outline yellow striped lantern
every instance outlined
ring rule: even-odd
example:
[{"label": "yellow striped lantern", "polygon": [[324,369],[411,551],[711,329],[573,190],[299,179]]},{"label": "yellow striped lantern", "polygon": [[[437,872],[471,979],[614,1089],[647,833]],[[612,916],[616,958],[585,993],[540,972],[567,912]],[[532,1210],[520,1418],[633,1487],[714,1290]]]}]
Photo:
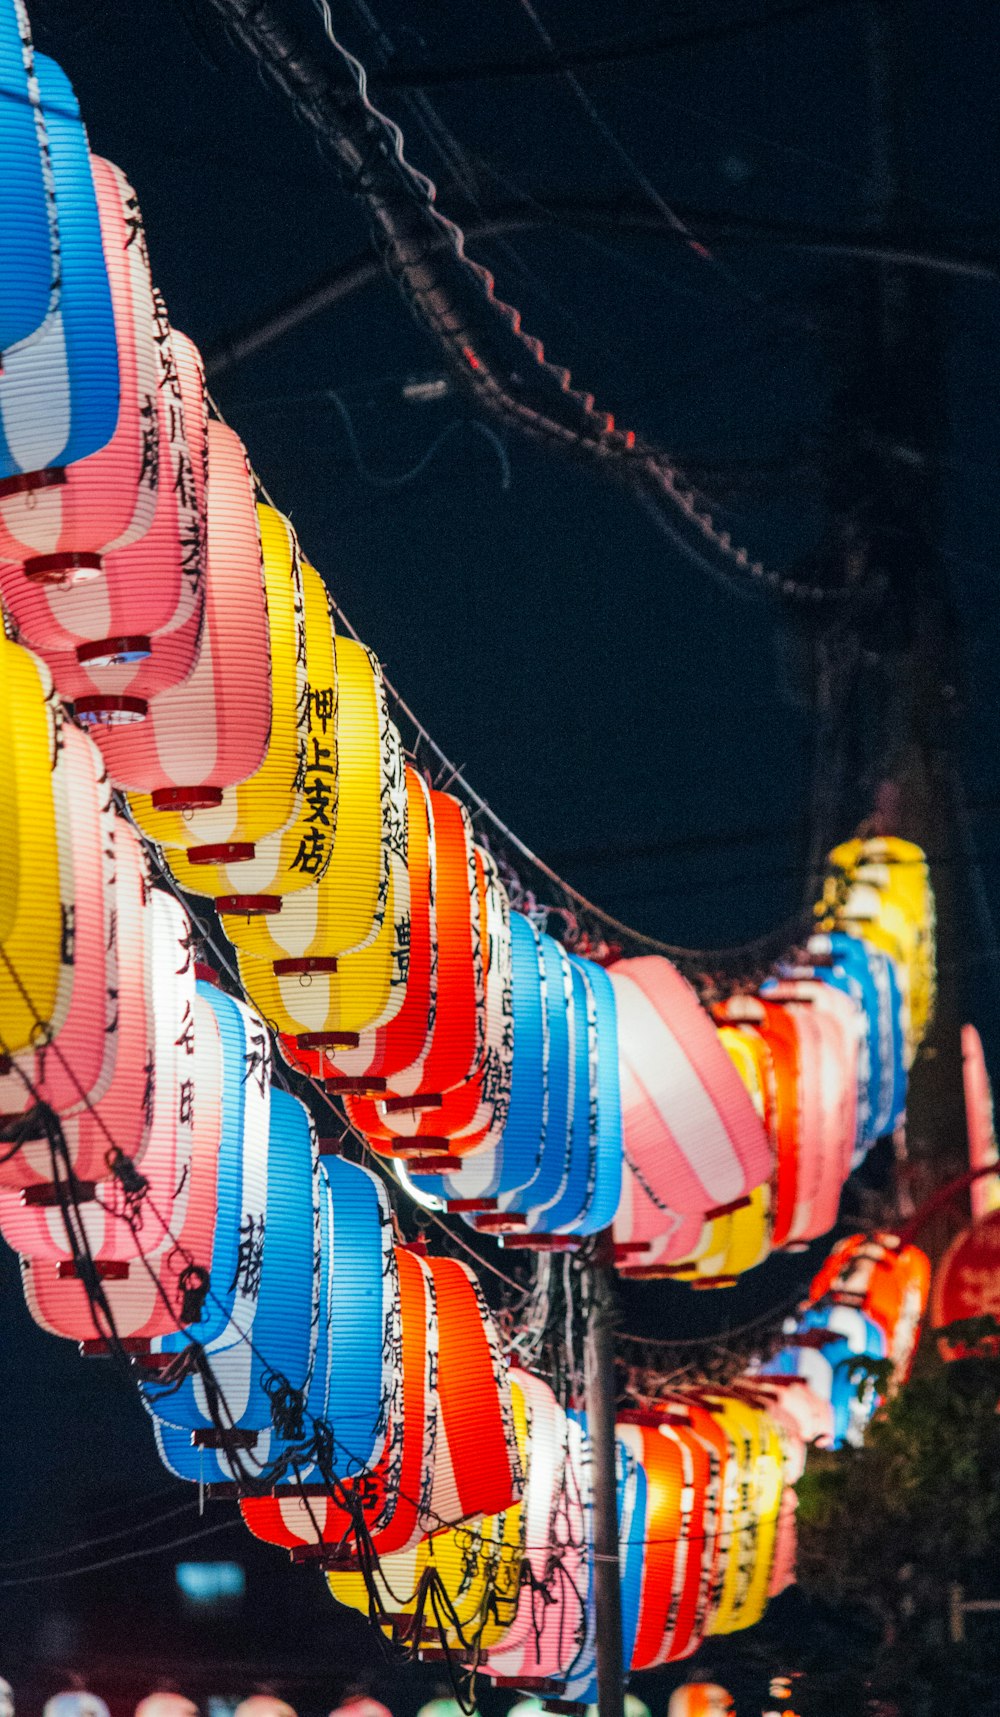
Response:
[{"label": "yellow striped lantern", "polygon": [[241,981],[254,1002],[274,1028],[287,1035],[307,1039],[306,1048],[327,1048],[339,1043],[355,1044],[361,1031],[388,1023],[399,1011],[405,1000],[409,943],[409,887],[406,863],[407,839],[407,795],[402,743],[381,697],[381,713],[381,877],[377,909],[377,930],[365,946],[321,963],[309,959],[268,962],[241,950],[239,954]]},{"label": "yellow striped lantern", "polygon": [[[383,807],[382,713],[384,693],[380,666],[366,647],[350,639],[334,638],[336,701],[334,734],[326,741],[330,756],[319,760],[334,767],[337,790],[337,823],[333,852],[323,876],[311,887],[280,898],[279,910],[268,914],[224,913],[222,923],[228,937],[244,954],[281,966],[280,976],[334,973],[339,955],[368,946],[382,926],[388,889],[388,861],[385,854],[386,811]],[[307,781],[321,772],[307,771]]]},{"label": "yellow striped lantern", "polygon": [[[133,812],[142,829],[162,846],[174,876],[188,891],[217,898],[229,894],[225,865],[255,858],[256,843],[284,830],[299,810],[307,753],[308,710],[306,696],[304,609],[299,558],[293,528],[277,510],[260,503],[257,508],[264,574],[271,687],[271,723],[266,752],[259,767],[245,781],[224,790],[217,806],[184,812],[157,808],[149,795],[130,795]],[[227,646],[240,655],[239,625]]]},{"label": "yellow striped lantern", "polygon": [[60,855],[53,774],[62,748],[62,715],[46,668],[30,653],[7,641],[0,631],[0,696],[9,716],[8,778],[13,777],[15,813],[4,830],[4,843],[9,849],[6,890],[0,909],[0,921],[10,925],[0,944],[0,1054],[8,1056],[38,1042],[40,1022],[57,1030],[66,1007],[65,910],[71,902],[71,884],[67,890],[67,854]]},{"label": "yellow striped lantern", "polygon": [[[207,423],[205,604],[198,658],[188,678],[150,698],[146,718],[118,726],[100,725],[93,731],[115,783],[149,799],[136,800],[145,815],[186,814],[223,805],[224,790],[254,774],[265,758],[272,718],[272,677],[260,536],[252,476],[244,446],[237,435],[220,422]],[[167,833],[177,829],[168,818],[155,826]],[[154,639],[150,646],[155,656],[161,643]]]},{"label": "yellow striped lantern", "polygon": [[[236,915],[275,913],[284,895],[314,886],[328,866],[334,847],[337,813],[336,719],[337,690],[333,615],[328,593],[316,570],[300,556],[305,650],[305,672],[299,696],[305,721],[305,746],[301,755],[296,814],[285,828],[256,840],[253,856],[204,867],[221,912]],[[240,790],[245,797],[260,791],[253,778]]]}]

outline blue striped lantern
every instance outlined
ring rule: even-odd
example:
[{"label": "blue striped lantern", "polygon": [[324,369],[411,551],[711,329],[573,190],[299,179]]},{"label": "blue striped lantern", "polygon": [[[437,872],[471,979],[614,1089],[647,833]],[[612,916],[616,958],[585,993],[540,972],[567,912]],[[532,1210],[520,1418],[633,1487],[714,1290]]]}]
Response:
[{"label": "blue striped lantern", "polygon": [[115,431],[119,406],[119,378],[114,316],[106,270],[86,136],[71,85],[57,63],[40,54],[35,57],[35,69],[49,147],[58,223],[61,287],[44,320],[31,338],[5,351],[0,380],[0,478],[13,493],[19,476],[65,466],[103,448]]},{"label": "blue striped lantern", "polygon": [[510,914],[512,974],[513,1052],[509,1108],[505,1128],[496,1144],[468,1154],[459,1167],[444,1176],[421,1176],[416,1186],[403,1167],[396,1169],[403,1184],[420,1200],[495,1199],[527,1185],[539,1169],[545,1140],[548,1099],[548,1035],[545,989],[538,934],[524,916],[515,911]]},{"label": "blue striped lantern", "polygon": [[572,1100],[569,1116],[568,1150],[564,1177],[556,1198],[543,1210],[539,1210],[529,1219],[529,1231],[550,1233],[573,1233],[586,1218],[596,1186],[598,1082],[597,1017],[592,990],[585,976],[581,961],[569,960],[573,1002],[570,1017],[572,1032]]},{"label": "blue striped lantern", "polygon": [[[317,1337],[319,1210],[315,1139],[309,1114],[298,1100],[279,1090],[271,1090],[270,1101],[266,1214],[263,1229],[240,1229],[235,1280],[252,1315],[241,1336],[209,1357],[224,1404],[224,1420],[238,1431],[251,1433],[243,1457],[250,1468],[262,1471],[272,1461],[272,1402],[286,1384],[304,1395],[309,1385]],[[206,1392],[197,1374],[174,1393],[147,1391],[156,1422],[157,1445],[164,1464],[179,1477],[196,1482],[225,1482],[235,1476],[224,1449],[214,1446]],[[246,1073],[248,1083],[267,1071],[255,1066]],[[275,1452],[281,1454],[282,1444],[275,1439]]]},{"label": "blue striped lantern", "polygon": [[[644,1565],[648,1486],[645,1471],[634,1453],[620,1438],[616,1438],[616,1499],[619,1543],[619,1569],[621,1585],[623,1661],[627,1669],[631,1661],[638,1626]],[[593,1650],[584,1651],[570,1671],[563,1697],[578,1702],[591,1704],[597,1700],[596,1659],[596,1630]]]},{"label": "blue striped lantern", "polygon": [[853,995],[860,994],[868,1025],[869,1063],[869,1090],[867,1094],[867,1129],[862,1144],[862,1152],[899,1123],[905,1110],[906,1093],[905,1050],[902,1016],[902,999],[892,962],[884,953],[841,931],[811,938],[809,952],[830,957],[833,965],[816,969],[818,978]]},{"label": "blue striped lantern", "polygon": [[[567,1177],[575,1068],[573,1025],[573,978],[571,965],[564,951],[549,935],[539,935],[537,941],[543,988],[547,1042],[545,1097],[541,1146],[533,1176],[522,1186],[510,1192],[501,1190],[498,1200],[499,1211],[530,1215],[541,1214],[559,1195]],[[517,1018],[515,1010],[515,1057],[517,1052]]]},{"label": "blue striped lantern", "polygon": [[0,0],[0,159],[5,164],[0,180],[0,232],[4,233],[0,253],[0,352],[5,353],[35,333],[47,315],[57,279],[53,240],[54,207],[49,204],[42,161],[44,138],[28,23],[19,0]]},{"label": "blue striped lantern", "polygon": [[622,1155],[622,1119],[619,1068],[617,1012],[612,982],[603,967],[586,960],[576,960],[591,991],[596,1015],[597,1083],[596,1143],[593,1191],[585,1217],[573,1230],[579,1234],[593,1234],[610,1225],[617,1209],[621,1191]]},{"label": "blue striped lantern", "polygon": [[350,1477],[379,1461],[385,1443],[394,1373],[402,1337],[399,1322],[399,1290],[390,1204],[383,1183],[362,1167],[333,1156],[320,1164],[320,1178],[329,1188],[333,1215],[332,1274],[330,1301],[330,1388],[327,1415],[334,1436],[333,1456],[338,1477]]}]

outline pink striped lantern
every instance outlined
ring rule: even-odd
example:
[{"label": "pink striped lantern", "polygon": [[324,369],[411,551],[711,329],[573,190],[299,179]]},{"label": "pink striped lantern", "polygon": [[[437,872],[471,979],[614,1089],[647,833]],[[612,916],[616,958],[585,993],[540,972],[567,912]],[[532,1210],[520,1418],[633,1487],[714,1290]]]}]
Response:
[{"label": "pink striped lantern", "polygon": [[998,1164],[997,1176],[984,1174],[970,1184],[970,1199],[973,1221],[981,1220],[1000,1203],[1000,1153],[997,1142],[992,1090],[980,1035],[974,1025],[966,1024],[961,1029],[963,1084],[970,1170],[986,1170]]},{"label": "pink striped lantern", "polygon": [[547,1593],[549,1601],[536,1617],[537,1627],[531,1627],[519,1643],[507,1650],[505,1644],[489,1653],[488,1673],[495,1679],[516,1684],[563,1679],[577,1654],[587,1632],[587,1604],[590,1575],[588,1567],[588,1519],[590,1502],[584,1432],[578,1420],[568,1419],[563,1486],[556,1502],[552,1535],[552,1565],[548,1572]]},{"label": "pink striped lantern", "polygon": [[225,425],[211,420],[207,427],[207,569],[203,630],[197,662],[187,679],[151,698],[147,719],[124,727],[103,727],[94,731],[114,782],[133,791],[153,794],[154,808],[189,812],[222,804],[224,789],[248,778],[259,767],[267,748],[271,717],[270,654],[260,539],[251,472],[242,441]]},{"label": "pink striped lantern", "polygon": [[632,1271],[642,1272],[654,1268],[667,1274],[675,1266],[680,1269],[696,1250],[704,1228],[704,1217],[695,1212],[684,1215],[673,1209],[662,1195],[654,1196],[648,1180],[634,1167],[626,1149],[623,1157],[621,1194],[614,1222],[615,1263],[624,1275]]},{"label": "pink striped lantern", "polygon": [[797,1582],[797,1530],[796,1517],[798,1500],[794,1489],[786,1485],[782,1492],[768,1584],[768,1600],[772,1599]]},{"label": "pink striped lantern", "polygon": [[693,990],[666,958],[648,956],[617,962],[610,970],[617,1005],[625,1161],[632,1178],[622,1203],[630,1199],[631,1211],[622,1217],[620,1248],[670,1234],[669,1257],[681,1258],[693,1248],[705,1220],[738,1206],[752,1189],[769,1178],[773,1164],[767,1134],[746,1089]]},{"label": "pink striped lantern", "polygon": [[804,1446],[814,1445],[822,1449],[833,1448],[834,1426],[833,1406],[830,1400],[817,1394],[803,1377],[765,1376],[751,1377],[748,1381],[755,1394],[765,1401],[768,1411],[793,1423]]},{"label": "pink striped lantern", "polygon": [[[114,895],[117,960],[117,1050],[113,1075],[106,1095],[71,1114],[61,1115],[61,1129],[80,1194],[86,1197],[109,1172],[109,1152],[114,1146],[138,1161],[144,1152],[148,1133],[147,1090],[152,1052],[152,1014],[147,994],[146,953],[150,913],[150,889],[144,851],[129,825],[118,817],[114,824],[115,885]],[[3,1186],[27,1189],[33,1215],[39,1215],[52,1197],[52,1164],[47,1139],[27,1140],[15,1157],[3,1166]],[[21,1191],[0,1190],[0,1229],[4,1229],[16,1210],[25,1215]],[[17,1250],[32,1250],[12,1240]]]},{"label": "pink striped lantern", "polygon": [[[560,1525],[565,1533],[566,1522],[560,1518],[564,1496],[569,1435],[569,1420],[546,1382],[515,1367],[510,1374],[524,1394],[528,1418],[527,1473],[524,1497],[524,1557],[538,1583],[546,1581],[553,1558],[560,1548]],[[508,1660],[515,1651],[524,1650],[533,1635],[538,1605],[532,1584],[522,1585],[516,1616],[498,1649]]]},{"label": "pink striped lantern", "polygon": [[[89,1233],[104,1229],[105,1240],[95,1253],[102,1289],[119,1336],[138,1347],[197,1319],[209,1281],[217,1208],[217,1180],[222,1117],[222,1047],[216,1018],[208,1003],[196,995],[186,1035],[194,1041],[190,1054],[181,1046],[181,1077],[167,1095],[177,1101],[173,1113],[176,1148],[169,1178],[156,1172],[152,1143],[144,1166],[150,1185],[141,1208],[141,1255],[112,1259],[106,1258],[108,1223],[131,1238],[131,1230],[119,1219],[122,1204],[120,1184],[110,1181],[97,1190],[102,1212],[95,1220],[92,1205],[83,1206],[83,1222]],[[23,1260],[25,1298],[34,1320],[54,1334],[85,1343],[96,1341],[103,1348],[102,1330],[93,1313],[84,1283],[66,1270],[66,1249],[57,1263],[38,1256]]]},{"label": "pink striped lantern", "polygon": [[[69,980],[66,1007],[60,1026],[34,1048],[16,1053],[9,1071],[0,1074],[0,1109],[5,1117],[29,1113],[37,1103],[45,1103],[62,1115],[77,1114],[105,1095],[113,1077],[117,1047],[118,981],[115,923],[114,810],[103,762],[88,737],[67,723],[62,728],[62,744],[53,778],[60,857],[60,883],[64,896],[64,972]],[[20,1153],[0,1165],[0,1185],[27,1185],[34,1176]],[[44,1180],[51,1180],[51,1165],[46,1161]]]},{"label": "pink striped lantern", "polygon": [[101,575],[104,553],[133,543],[152,527],[157,501],[157,402],[158,362],[155,335],[156,319],[144,232],[134,191],[116,166],[95,156],[92,166],[106,267],[112,296],[120,377],[120,403],[115,433],[101,449],[61,469],[40,471],[9,482],[10,493],[0,493],[0,563],[0,592],[18,625],[33,625],[29,641],[36,647],[66,643],[64,628],[30,589],[31,584],[70,584]]},{"label": "pink striped lantern", "polygon": [[39,644],[62,696],[75,701],[77,716],[95,724],[145,715],[150,697],[183,681],[193,668],[200,645],[204,603],[207,419],[204,375],[199,351],[187,337],[170,328],[159,293],[153,294],[158,312],[157,340],[161,369],[158,397],[158,480],[156,509],[151,528],[132,546],[104,554],[102,575],[66,586],[29,586],[19,597],[19,624],[26,640],[46,630],[27,609],[42,610],[49,631],[57,622],[63,634],[58,644]]}]

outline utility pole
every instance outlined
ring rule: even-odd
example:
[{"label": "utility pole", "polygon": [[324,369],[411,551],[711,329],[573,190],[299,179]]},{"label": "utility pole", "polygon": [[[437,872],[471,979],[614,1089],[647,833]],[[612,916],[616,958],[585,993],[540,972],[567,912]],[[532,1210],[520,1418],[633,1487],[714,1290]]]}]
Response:
[{"label": "utility pole", "polygon": [[624,1665],[617,1501],[615,1421],[616,1385],[613,1317],[615,1300],[611,1262],[612,1231],[607,1230],[597,1237],[594,1256],[585,1274],[589,1301],[585,1354],[585,1387],[588,1428],[591,1446],[593,1494],[594,1582],[596,1621],[596,1646],[599,1717],[624,1717]]},{"label": "utility pole", "polygon": [[[956,623],[939,546],[941,526],[940,467],[947,406],[941,353],[942,301],[946,286],[922,272],[882,261],[866,274],[863,332],[849,408],[855,429],[855,461],[850,477],[857,493],[854,532],[870,571],[883,577],[886,593],[860,641],[877,658],[866,703],[881,731],[881,756],[871,763],[884,782],[875,816],[881,831],[915,839],[929,855],[938,909],[939,983],[936,1022],[914,1069],[908,1113],[909,1169],[917,1204],[941,1178],[967,1167],[960,1036],[961,1016],[957,976],[956,874],[963,804],[954,746],[959,678]],[[910,194],[906,91],[912,86],[910,57],[921,48],[903,0],[882,0],[862,13],[870,108],[869,223],[886,246],[912,232],[917,199]],[[939,1250],[945,1235],[929,1235],[932,1251]]]}]

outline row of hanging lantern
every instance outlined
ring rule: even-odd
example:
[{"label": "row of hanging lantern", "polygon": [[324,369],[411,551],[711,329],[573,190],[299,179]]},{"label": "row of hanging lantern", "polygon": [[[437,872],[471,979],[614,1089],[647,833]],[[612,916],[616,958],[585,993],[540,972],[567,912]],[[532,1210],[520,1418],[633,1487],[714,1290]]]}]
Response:
[{"label": "row of hanging lantern", "polygon": [[[345,1098],[352,1122],[415,1194],[516,1245],[563,1246],[615,1223],[616,1259],[631,1274],[673,1274],[702,1286],[726,1284],[776,1248],[800,1245],[831,1227],[849,1166],[902,1116],[907,1061],[926,1027],[933,1001],[933,912],[922,853],[902,841],[851,842],[831,855],[841,886],[823,901],[809,965],[783,971],[755,997],[734,998],[709,1018],[674,968],[660,957],[618,961],[610,971],[574,955],[512,909],[494,863],[456,797],[430,788],[405,758],[376,659],[359,643],[336,636],[330,597],[283,516],[257,498],[243,443],[207,413],[203,369],[195,346],[173,328],[151,278],[139,203],[119,169],[93,156],[64,74],[33,50],[19,0],[2,0],[8,82],[32,117],[33,146],[11,102],[2,141],[21,172],[10,213],[33,264],[7,285],[12,333],[0,382],[0,590],[8,627],[39,656],[101,750],[109,776],[181,885],[214,901],[236,953],[243,992],[279,1035],[287,1060]],[[27,283],[50,269],[54,244],[62,261],[43,309]]]},{"label": "row of hanging lantern", "polygon": [[821,1440],[828,1446],[861,1445],[867,1426],[882,1400],[889,1398],[909,1376],[930,1291],[932,1265],[923,1250],[888,1233],[855,1234],[838,1242],[812,1282],[804,1309],[786,1325],[784,1346],[767,1363],[767,1381],[794,1380],[829,1407],[830,1423]]},{"label": "row of hanging lantern", "polygon": [[878,1139],[894,1130],[904,1117],[908,1069],[932,1016],[934,993],[934,912],[925,857],[919,848],[895,837],[845,843],[830,855],[830,880],[816,909],[817,928],[799,965],[784,964],[754,995],[740,995],[714,1006],[715,1036],[706,1031],[704,1012],[665,960],[624,961],[612,969],[621,1024],[625,1168],[615,1236],[619,1269],[636,1276],[672,1276],[702,1287],[727,1285],[774,1249],[799,1249],[834,1226],[844,1181]]}]

